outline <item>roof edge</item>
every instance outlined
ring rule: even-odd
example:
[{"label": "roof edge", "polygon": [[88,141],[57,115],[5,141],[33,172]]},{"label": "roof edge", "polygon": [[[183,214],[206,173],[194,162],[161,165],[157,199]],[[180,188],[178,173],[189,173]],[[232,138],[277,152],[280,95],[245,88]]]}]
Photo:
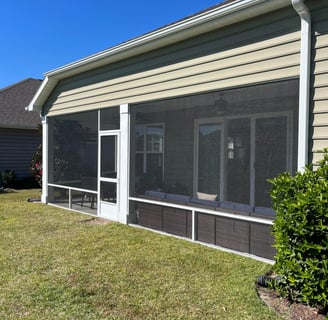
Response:
[{"label": "roof edge", "polygon": [[40,81],[40,82],[43,80],[39,79],[30,77],[19,81],[19,82],[14,83],[0,89],[0,93],[5,92],[3,91],[11,90],[11,89],[16,87],[19,86],[24,83],[32,80],[33,81]]},{"label": "roof edge", "polygon": [[191,37],[199,35],[210,30],[219,28],[263,14],[291,5],[291,0],[236,0],[236,1],[224,3],[204,11],[171,24],[155,30],[97,53],[50,71],[44,74],[45,78],[43,82],[27,109],[30,111],[41,111],[43,105],[57,84],[58,81],[75,75],[84,72],[140,54],[150,50],[157,49]]},{"label": "roof edge", "polygon": [[40,129],[37,126],[33,127],[21,126],[13,125],[15,126],[5,125],[0,124],[0,130],[26,130],[31,131],[35,132],[33,131],[37,131]]}]

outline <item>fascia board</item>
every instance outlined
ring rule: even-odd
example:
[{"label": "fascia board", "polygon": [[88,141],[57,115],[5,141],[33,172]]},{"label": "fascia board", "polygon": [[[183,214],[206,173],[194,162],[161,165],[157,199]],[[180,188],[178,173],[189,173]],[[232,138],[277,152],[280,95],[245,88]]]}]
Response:
[{"label": "fascia board", "polygon": [[43,105],[55,87],[58,81],[54,79],[50,79],[46,76],[43,81],[41,85],[37,91],[29,105],[25,108],[26,110],[31,111],[35,111],[40,112],[42,108]]},{"label": "fascia board", "polygon": [[157,49],[207,32],[227,26],[234,23],[238,22],[290,5],[290,0],[238,0],[212,9],[169,25],[108,49],[45,73],[45,79],[28,108],[28,110],[35,110],[40,111],[43,105],[56,85],[58,81],[75,75],[144,53],[148,51]]}]

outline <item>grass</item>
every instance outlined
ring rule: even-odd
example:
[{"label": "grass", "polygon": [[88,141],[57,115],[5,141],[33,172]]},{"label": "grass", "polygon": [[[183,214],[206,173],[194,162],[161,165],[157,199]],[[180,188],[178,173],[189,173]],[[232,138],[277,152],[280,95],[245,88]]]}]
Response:
[{"label": "grass", "polygon": [[13,193],[0,194],[0,319],[29,319],[33,320],[58,319],[192,319],[280,319],[260,302],[255,291],[255,278],[268,270],[270,265],[182,240],[115,223],[100,225],[87,223],[91,217],[36,203],[30,203],[25,200],[29,197],[36,197],[40,195],[38,190],[25,190]]}]

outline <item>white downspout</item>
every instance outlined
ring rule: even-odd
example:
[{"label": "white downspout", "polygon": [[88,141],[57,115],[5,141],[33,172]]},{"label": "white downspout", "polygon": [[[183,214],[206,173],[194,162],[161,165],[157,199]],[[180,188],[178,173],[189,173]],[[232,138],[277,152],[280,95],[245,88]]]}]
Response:
[{"label": "white downspout", "polygon": [[299,101],[299,118],[298,131],[299,129],[298,138],[298,171],[304,171],[304,166],[308,163],[309,127],[309,112],[310,90],[310,79],[311,57],[311,17],[308,9],[302,0],[291,0],[292,6],[301,18],[301,32],[300,65]]}]

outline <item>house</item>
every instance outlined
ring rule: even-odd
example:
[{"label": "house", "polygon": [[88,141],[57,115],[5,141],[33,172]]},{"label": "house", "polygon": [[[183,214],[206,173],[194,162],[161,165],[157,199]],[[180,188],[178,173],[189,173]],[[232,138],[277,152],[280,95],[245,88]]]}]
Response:
[{"label": "house", "polygon": [[44,172],[42,202],[125,223],[134,224],[226,248],[249,255],[270,259],[274,257],[273,240],[270,230],[275,214],[271,207],[268,179],[284,171],[297,172],[310,162],[316,162],[321,156],[319,150],[328,145],[328,2],[324,0],[236,0],[221,3],[202,12],[47,73],[39,90],[29,106],[29,110],[40,112],[43,118]]},{"label": "house", "polygon": [[33,155],[41,141],[41,137],[38,128],[41,124],[41,120],[39,114],[28,112],[25,108],[27,107],[43,81],[36,79],[29,78],[7,87],[0,89],[0,171],[10,170],[14,170],[17,179],[22,179],[32,176],[29,169]]}]

